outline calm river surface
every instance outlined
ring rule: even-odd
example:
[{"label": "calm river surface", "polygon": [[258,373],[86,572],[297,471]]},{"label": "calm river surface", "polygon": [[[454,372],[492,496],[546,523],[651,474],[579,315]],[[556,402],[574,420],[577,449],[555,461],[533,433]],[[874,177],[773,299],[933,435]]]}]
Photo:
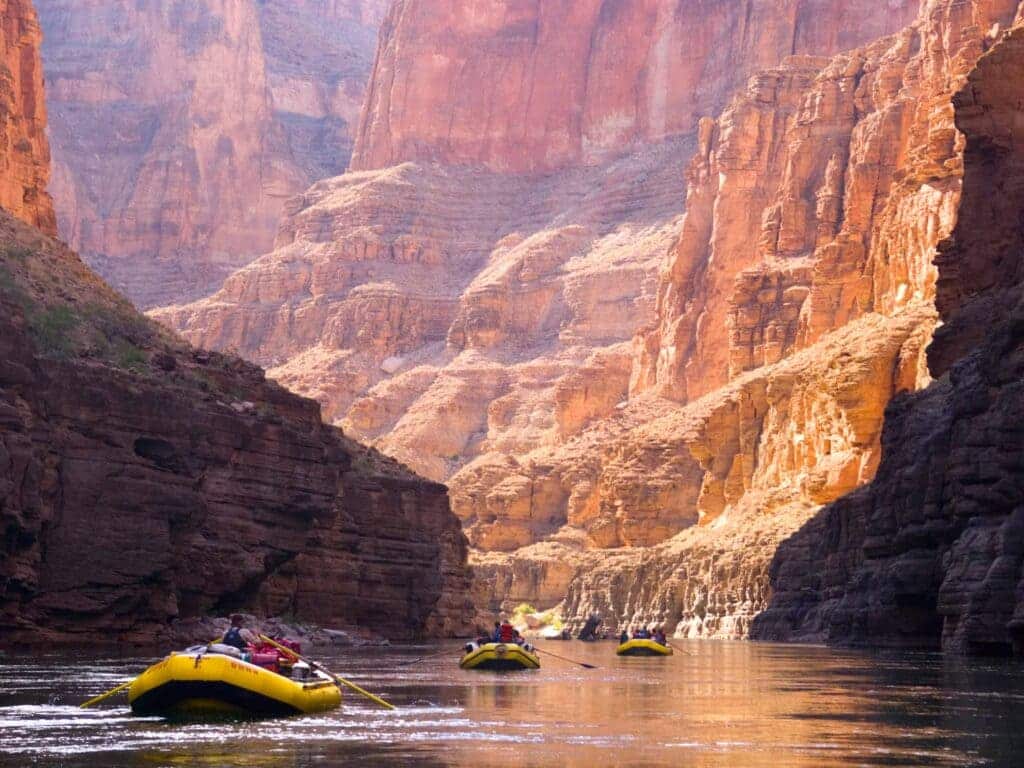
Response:
[{"label": "calm river surface", "polygon": [[590,672],[546,656],[542,670],[507,674],[462,671],[455,665],[461,644],[451,644],[450,656],[402,668],[400,664],[448,646],[381,648],[337,651],[320,657],[329,667],[393,701],[399,710],[386,713],[354,694],[346,693],[343,709],[326,715],[250,723],[183,725],[131,717],[123,697],[92,711],[74,705],[143,670],[151,658],[11,657],[0,659],[0,766],[60,766],[64,768],[158,768],[165,766],[288,768],[363,766],[625,766],[630,765],[759,767],[1024,765],[1024,667],[1008,662],[951,662],[934,655],[849,653],[820,648],[721,642],[678,643],[686,651],[667,659],[618,659],[611,643],[548,642],[544,648],[601,666]]}]

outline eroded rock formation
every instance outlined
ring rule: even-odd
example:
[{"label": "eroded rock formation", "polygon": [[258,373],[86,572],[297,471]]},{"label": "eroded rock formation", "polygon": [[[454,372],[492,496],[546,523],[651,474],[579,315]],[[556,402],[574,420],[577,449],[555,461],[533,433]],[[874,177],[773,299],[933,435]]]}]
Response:
[{"label": "eroded rock formation", "polygon": [[969,653],[1024,653],[1024,461],[1021,425],[1024,421],[1024,304],[1020,299],[1024,270],[1024,233],[1019,216],[1024,203],[1024,130],[1020,121],[1024,82],[1024,28],[1016,27],[982,58],[955,99],[957,127],[966,135],[964,184],[956,230],[940,248],[937,304],[943,323],[927,353],[936,382],[923,392],[895,400],[886,416],[883,460],[874,483],[824,509],[780,548],[771,571],[774,594],[770,608],[755,623],[756,637],[916,646],[929,645]]},{"label": "eroded rock formation", "polygon": [[52,201],[46,189],[50,171],[42,70],[39,53],[40,30],[35,11],[29,0],[0,0],[0,206],[27,222],[50,234],[55,234],[56,226]]},{"label": "eroded rock formation", "polygon": [[216,289],[226,274],[271,248],[284,201],[318,179],[345,169],[376,41],[376,30],[387,0],[341,3],[235,0],[205,0],[191,3],[76,0],[40,0],[54,159],[53,186],[62,237],[118,288],[143,307],[196,298]]},{"label": "eroded rock formation", "polygon": [[[704,523],[651,550],[617,553],[612,568],[581,568],[564,607],[578,617],[592,610],[672,625],[681,634],[742,635],[768,598],[767,572],[777,545],[819,507],[873,478],[879,459],[883,409],[893,395],[921,387],[930,380],[922,354],[934,322],[934,248],[954,227],[960,194],[963,141],[954,128],[951,98],[985,48],[1014,20],[1017,3],[930,2],[906,31],[830,61],[793,60],[752,80],[746,97],[738,99],[715,125],[706,125],[702,150],[693,164],[684,231],[669,261],[659,295],[658,325],[638,336],[632,402],[656,395],[684,401],[709,392],[681,410],[685,414],[741,385],[750,393],[732,421],[735,427],[681,440],[705,471],[696,505]],[[771,381],[786,368],[800,372],[805,386],[786,392]],[[757,408],[759,387],[776,397],[767,408]],[[681,432],[657,429],[661,441]],[[806,561],[796,569],[820,570]]]},{"label": "eroded rock formation", "polygon": [[[870,480],[878,467],[884,408],[898,392],[920,389],[931,381],[922,355],[935,323],[935,247],[953,231],[960,194],[963,142],[953,123],[952,96],[983,52],[1013,20],[1018,4],[999,0],[933,0],[875,15],[848,4],[815,4],[815,42],[777,49],[778,24],[799,20],[810,5],[784,6],[773,24],[720,24],[726,3],[694,16],[688,4],[628,4],[658,30],[679,11],[693,40],[717,39],[699,66],[707,93],[683,97],[656,130],[635,72],[651,72],[642,41],[663,40],[615,17],[631,54],[620,56],[623,85],[594,90],[547,95],[552,121],[521,121],[519,89],[440,89],[449,71],[444,56],[418,70],[408,62],[438,45],[469,71],[488,71],[487,55],[544,69],[548,23],[588,4],[544,3],[544,10],[451,16],[467,28],[449,42],[415,2],[397,3],[389,17],[357,143],[356,164],[364,170],[318,184],[293,203],[276,251],[232,276],[215,297],[158,315],[201,346],[230,348],[271,366],[278,379],[325,402],[330,417],[433,478],[447,480],[475,552],[477,604],[492,609],[522,599],[548,606],[565,594],[564,613],[656,621],[687,635],[742,636],[768,599],[767,571],[776,547],[825,505]],[[738,59],[740,75],[765,64],[725,103],[733,86],[717,53],[736,49],[716,34],[738,34],[758,52]],[[612,136],[597,129],[620,91],[623,131]],[[726,109],[715,119],[695,120],[721,103]],[[609,18],[593,16],[597,41]],[[426,119],[421,100],[446,119]],[[850,21],[853,12],[874,20],[867,27]],[[409,37],[422,24],[425,43]]]}]

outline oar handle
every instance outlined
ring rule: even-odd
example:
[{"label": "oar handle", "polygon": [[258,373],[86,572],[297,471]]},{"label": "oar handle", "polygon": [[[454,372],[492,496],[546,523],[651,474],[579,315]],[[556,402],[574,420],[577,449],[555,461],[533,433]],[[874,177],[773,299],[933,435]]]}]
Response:
[{"label": "oar handle", "polygon": [[339,687],[343,684],[348,687],[387,709],[394,710],[395,707],[381,698],[374,695],[363,689],[357,685],[336,675],[314,661],[306,659],[296,652],[266,636],[260,635],[262,640],[281,651],[291,656],[296,660],[304,662],[328,675]]}]

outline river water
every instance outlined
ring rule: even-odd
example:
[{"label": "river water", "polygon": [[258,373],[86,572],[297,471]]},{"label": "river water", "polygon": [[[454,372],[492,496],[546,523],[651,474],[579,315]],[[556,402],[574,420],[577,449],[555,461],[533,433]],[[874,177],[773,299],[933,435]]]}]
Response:
[{"label": "river water", "polygon": [[[348,692],[342,709],[330,714],[270,721],[185,725],[132,717],[123,697],[91,711],[75,705],[143,670],[152,658],[10,657],[0,660],[0,766],[58,766],[62,768],[249,768],[320,768],[358,764],[365,766],[641,766],[760,767],[1024,765],[1024,667],[1009,662],[944,660],[938,655],[854,653],[821,648],[724,642],[683,642],[675,656],[665,659],[617,658],[611,643],[549,642],[545,649],[600,666],[590,671],[547,656],[540,671],[501,674],[458,670],[459,645],[348,649],[320,657],[329,667],[392,701],[399,709],[387,712]],[[450,653],[419,664],[399,665],[449,647]]]}]

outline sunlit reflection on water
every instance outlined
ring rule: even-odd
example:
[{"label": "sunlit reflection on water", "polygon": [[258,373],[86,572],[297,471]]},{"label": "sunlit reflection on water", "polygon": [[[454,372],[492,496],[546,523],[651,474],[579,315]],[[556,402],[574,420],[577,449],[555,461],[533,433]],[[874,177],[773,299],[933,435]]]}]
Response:
[{"label": "sunlit reflection on water", "polygon": [[443,647],[347,650],[323,657],[328,666],[392,700],[399,708],[389,713],[346,691],[344,709],[326,715],[257,722],[182,725],[131,717],[123,699],[90,711],[75,705],[143,669],[152,658],[17,657],[0,660],[0,765],[75,768],[237,767],[298,768],[347,765],[358,759],[361,765],[566,766],[647,765],[754,768],[762,767],[1024,765],[1024,668],[1009,662],[966,662],[922,654],[866,654],[805,647],[710,642],[680,643],[681,651],[669,659],[616,658],[613,644],[551,643],[550,650],[600,666],[590,671],[547,657],[541,671],[506,674],[469,672],[457,668],[459,644],[451,644],[451,655],[408,666],[400,665]]}]

